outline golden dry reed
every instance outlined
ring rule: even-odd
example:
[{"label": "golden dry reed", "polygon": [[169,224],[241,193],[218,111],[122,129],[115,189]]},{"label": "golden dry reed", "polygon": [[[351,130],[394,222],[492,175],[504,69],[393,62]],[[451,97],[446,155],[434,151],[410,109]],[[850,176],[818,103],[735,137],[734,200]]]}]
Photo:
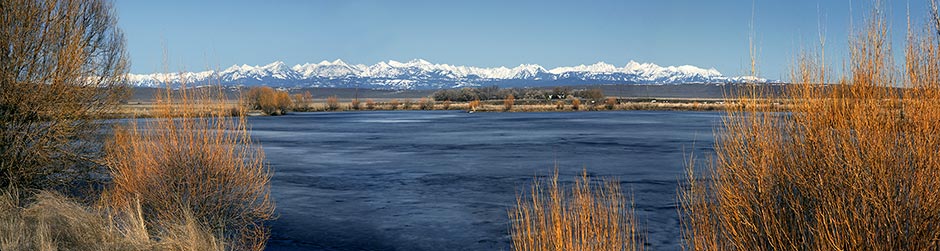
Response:
[{"label": "golden dry reed", "polygon": [[792,104],[790,113],[776,113],[767,103],[774,102],[772,96],[756,87],[735,101],[743,104],[728,110],[717,133],[716,157],[704,165],[704,172],[695,174],[694,161],[688,167],[688,185],[680,195],[685,248],[691,250],[940,250],[940,136],[940,45],[936,26],[925,32],[910,32],[905,71],[898,71],[893,64],[887,24],[882,13],[876,7],[865,29],[851,39],[850,56],[845,75],[834,78],[824,63],[824,53],[802,55],[792,74],[792,83],[784,95]]},{"label": "golden dry reed", "polygon": [[544,184],[537,180],[533,184],[529,193],[526,197],[518,196],[516,206],[509,211],[512,251],[536,251],[593,250],[597,251],[612,250],[642,250],[644,243],[637,231],[637,225],[633,211],[633,205],[628,203],[621,190],[620,183],[615,180],[592,180],[584,171],[569,189],[559,184],[557,169],[554,176]]},{"label": "golden dry reed", "polygon": [[103,197],[111,208],[124,208],[139,201],[149,229],[160,231],[186,220],[184,216],[190,215],[235,250],[263,250],[268,236],[268,227],[264,224],[273,218],[274,203],[269,197],[270,170],[264,162],[264,155],[259,146],[252,144],[246,121],[244,106],[233,116],[226,110],[221,88],[189,89],[184,85],[174,94],[168,87],[165,95],[159,95],[154,118],[137,122],[133,119],[128,125],[116,127],[113,141],[107,145],[107,161],[113,179],[112,186]]},{"label": "golden dry reed", "polygon": [[42,191],[35,194],[26,206],[19,206],[23,200],[17,196],[17,192],[8,190],[0,193],[0,250],[40,250],[44,251],[63,250],[165,250],[220,251],[225,250],[225,245],[209,231],[189,214],[184,215],[183,221],[168,225],[164,230],[150,233],[142,216],[140,204],[136,203],[124,208],[105,208],[95,209],[86,207],[54,192]]}]

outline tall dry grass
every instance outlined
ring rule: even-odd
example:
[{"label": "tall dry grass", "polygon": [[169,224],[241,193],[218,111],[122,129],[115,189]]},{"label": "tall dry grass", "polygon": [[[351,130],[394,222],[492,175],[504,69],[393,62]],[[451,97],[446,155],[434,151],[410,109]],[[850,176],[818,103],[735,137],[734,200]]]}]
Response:
[{"label": "tall dry grass", "polygon": [[[233,118],[224,107],[224,96],[200,90],[187,89],[184,85],[176,95],[158,95],[154,118],[117,127],[114,132],[114,140],[107,145],[107,161],[114,183],[103,197],[108,207],[123,208],[139,201],[148,229],[162,231],[172,227],[172,223],[184,221],[190,216],[233,249],[238,250],[263,250],[268,236],[268,227],[264,224],[273,218],[274,203],[269,197],[269,180],[271,176],[260,147],[252,144],[243,108]],[[197,111],[200,107],[209,109],[206,111]]]},{"label": "tall dry grass", "polygon": [[567,188],[559,184],[557,170],[553,177],[544,184],[537,180],[533,184],[528,195],[524,197],[517,197],[517,204],[509,212],[512,249],[516,251],[575,250],[643,250],[644,242],[637,230],[637,224],[633,211],[633,205],[628,203],[621,190],[620,183],[615,180],[592,180],[585,172],[577,178],[572,186]]},{"label": "tall dry grass", "polygon": [[689,166],[688,188],[681,195],[685,243],[688,250],[940,250],[940,170],[940,99],[938,25],[928,32],[912,33],[907,48],[907,68],[904,74],[894,69],[887,25],[882,14],[876,8],[867,24],[867,28],[852,38],[845,76],[834,76],[824,63],[824,53],[802,55],[792,74],[793,83],[785,95],[791,102],[791,113],[777,113],[766,104],[774,100],[757,86],[735,101],[741,104],[728,110],[717,133],[716,157],[704,165],[704,172],[696,174],[692,162]]},{"label": "tall dry grass", "polygon": [[22,202],[15,192],[6,191],[0,195],[0,250],[168,250],[224,250],[225,245],[203,226],[188,216],[182,221],[167,225],[166,229],[152,233],[147,229],[138,204],[123,208],[109,208],[95,209],[84,206],[65,197],[52,192],[42,191],[38,193],[27,203]]}]

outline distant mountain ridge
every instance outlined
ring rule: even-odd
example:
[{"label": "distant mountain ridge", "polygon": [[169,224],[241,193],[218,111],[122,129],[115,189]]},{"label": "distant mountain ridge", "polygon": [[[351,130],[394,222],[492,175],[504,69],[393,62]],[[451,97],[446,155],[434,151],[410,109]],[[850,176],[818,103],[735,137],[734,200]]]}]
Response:
[{"label": "distant mountain ridge", "polygon": [[354,87],[380,89],[433,89],[496,85],[503,87],[523,87],[595,84],[666,84],[767,82],[766,79],[754,77],[726,77],[713,68],[705,69],[689,65],[664,67],[650,63],[639,63],[631,61],[621,68],[602,62],[592,64],[548,69],[536,64],[522,64],[513,68],[503,67],[490,68],[436,64],[420,59],[402,62],[392,60],[380,62],[372,65],[350,64],[339,59],[317,63],[308,63],[289,66],[279,60],[264,66],[234,65],[221,71],[211,71],[175,73],[128,74],[129,85],[144,87],[161,87],[165,81],[176,87],[185,81],[189,85],[221,84],[229,86],[240,85],[250,86],[263,85],[278,87],[326,87],[349,88]]}]

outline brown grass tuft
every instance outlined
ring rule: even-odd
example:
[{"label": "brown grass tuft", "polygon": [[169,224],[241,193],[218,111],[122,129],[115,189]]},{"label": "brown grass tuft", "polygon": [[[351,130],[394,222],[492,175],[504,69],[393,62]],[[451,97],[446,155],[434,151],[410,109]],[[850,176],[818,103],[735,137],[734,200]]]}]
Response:
[{"label": "brown grass tuft", "polygon": [[450,110],[452,103],[450,100],[444,100],[446,101],[442,102],[442,110]]},{"label": "brown grass tuft", "polygon": [[419,104],[419,109],[424,110],[433,110],[435,105],[435,104],[434,100],[426,97],[424,97],[420,99]]},{"label": "brown grass tuft", "polygon": [[616,97],[608,97],[605,101],[605,108],[609,110],[612,110],[618,105],[618,101]]},{"label": "brown grass tuft", "polygon": [[405,110],[411,110],[414,104],[414,101],[410,99],[405,99],[405,100],[402,105],[402,109]]},{"label": "brown grass tuft", "polygon": [[470,102],[468,106],[468,110],[473,111],[480,107],[481,107],[481,101],[477,99]]},{"label": "brown grass tuft", "polygon": [[561,100],[559,100],[555,102],[555,109],[558,110],[563,110],[565,105],[565,102]]},{"label": "brown grass tuft", "polygon": [[361,108],[361,104],[359,100],[358,99],[354,99],[351,101],[350,108],[353,110],[360,110]]},{"label": "brown grass tuft", "polygon": [[225,250],[226,245],[191,217],[186,218],[182,221],[166,225],[166,229],[148,231],[137,204],[124,208],[104,208],[97,210],[86,207],[55,193],[44,191],[40,191],[28,205],[20,207],[21,201],[13,194],[8,191],[0,194],[0,250],[169,250]]},{"label": "brown grass tuft", "polygon": [[504,99],[503,106],[503,110],[505,111],[509,111],[511,110],[513,106],[515,101],[515,97],[511,94],[510,94]]},{"label": "brown grass tuft", "polygon": [[[273,218],[274,205],[269,196],[269,184],[270,174],[260,147],[253,145],[248,131],[244,109],[234,118],[223,112],[223,96],[196,90],[189,90],[183,87],[177,96],[159,96],[154,118],[115,128],[113,141],[107,145],[107,162],[113,178],[113,185],[106,196],[106,204],[114,208],[124,208],[139,200],[149,229],[168,229],[165,223],[182,222],[190,215],[200,224],[209,227],[212,233],[239,250],[263,250],[269,232],[264,223]],[[209,111],[198,111],[197,107],[208,107]]]},{"label": "brown grass tuft", "polygon": [[334,95],[335,96],[330,96],[326,99],[327,109],[327,110],[332,111],[338,110],[340,107],[338,97]]},{"label": "brown grass tuft", "polygon": [[525,197],[518,197],[516,205],[508,214],[511,222],[510,233],[512,244],[512,250],[518,251],[571,250],[643,250],[643,241],[637,231],[632,204],[628,204],[621,190],[620,183],[615,180],[593,181],[584,171],[569,189],[559,185],[557,170],[553,177],[544,184],[537,180],[532,186],[530,193]]}]

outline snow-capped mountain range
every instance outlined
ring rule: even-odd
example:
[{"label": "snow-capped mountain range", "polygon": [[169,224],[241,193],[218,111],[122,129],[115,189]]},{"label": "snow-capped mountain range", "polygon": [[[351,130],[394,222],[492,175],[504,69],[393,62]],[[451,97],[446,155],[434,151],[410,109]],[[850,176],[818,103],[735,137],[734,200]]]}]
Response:
[{"label": "snow-capped mountain range", "polygon": [[650,63],[639,63],[632,61],[621,67],[602,62],[586,65],[548,69],[536,64],[523,64],[512,68],[504,67],[490,68],[436,64],[420,59],[403,62],[391,60],[370,65],[358,64],[350,64],[338,59],[331,62],[309,63],[290,66],[280,61],[261,66],[235,65],[221,71],[212,71],[177,73],[129,74],[127,79],[132,86],[155,87],[168,83],[176,87],[184,82],[190,85],[218,84],[227,85],[265,85],[277,87],[353,87],[383,89],[432,89],[495,85],[503,87],[524,87],[593,84],[675,84],[698,83],[739,83],[748,81],[765,82],[768,80],[749,76],[741,77],[727,77],[714,69],[704,69],[689,65],[664,67]]}]

